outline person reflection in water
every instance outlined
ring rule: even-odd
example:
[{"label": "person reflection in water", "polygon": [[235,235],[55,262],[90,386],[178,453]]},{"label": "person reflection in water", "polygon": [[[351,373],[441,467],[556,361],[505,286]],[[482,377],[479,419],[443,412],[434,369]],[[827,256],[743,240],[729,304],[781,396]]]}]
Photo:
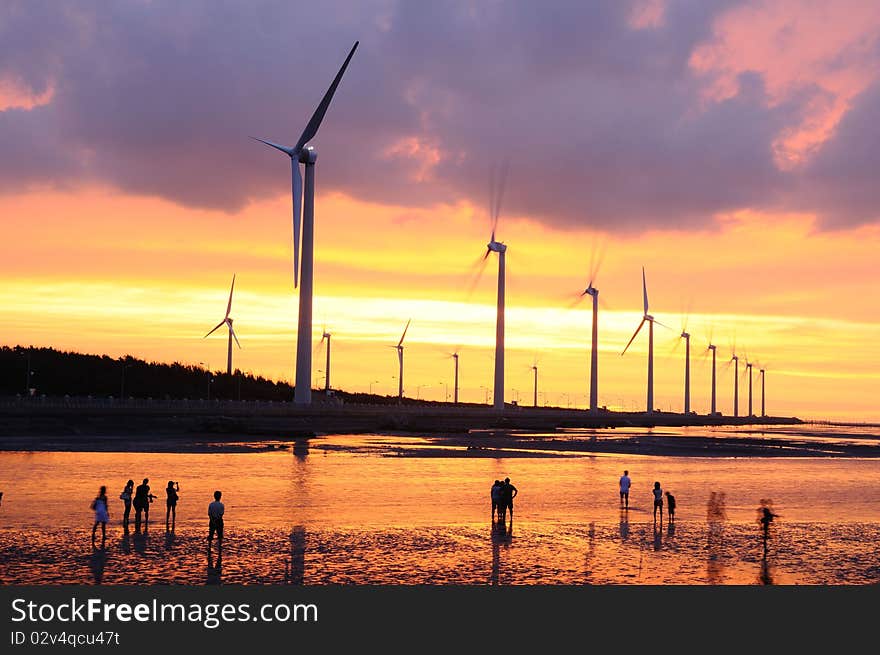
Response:
[{"label": "person reflection in water", "polygon": [[629,531],[628,514],[628,509],[620,509],[620,519],[619,526],[621,539],[624,541],[628,538]]},{"label": "person reflection in water", "polygon": [[207,552],[207,577],[206,584],[211,585],[217,585],[221,584],[222,566],[222,550],[219,549],[215,561],[212,550],[209,548]]},{"label": "person reflection in water", "polygon": [[104,571],[106,563],[106,551],[102,550],[97,550],[92,553],[90,560],[90,566],[95,583],[99,585],[102,583]]},{"label": "person reflection in water", "polygon": [[500,550],[501,546],[509,547],[512,536],[512,521],[509,528],[504,521],[499,520],[497,523],[492,523],[491,531],[492,553],[492,567],[490,580],[490,584],[494,585],[498,585],[500,572],[501,554]]}]

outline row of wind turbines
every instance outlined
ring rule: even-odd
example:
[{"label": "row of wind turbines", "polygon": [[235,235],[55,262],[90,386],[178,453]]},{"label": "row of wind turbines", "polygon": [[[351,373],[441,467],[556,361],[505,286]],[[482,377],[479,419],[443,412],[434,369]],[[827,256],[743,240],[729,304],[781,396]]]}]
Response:
[{"label": "row of wind turbines", "polygon": [[[311,404],[313,274],[314,254],[314,195],[317,152],[309,142],[315,137],[338,86],[359,44],[355,43],[294,146],[287,146],[256,137],[252,138],[287,155],[291,163],[294,286],[299,288],[299,302],[294,402],[299,405]],[[498,254],[497,299],[493,405],[495,410],[504,411],[505,301],[505,270],[507,246],[496,238],[507,171],[505,164],[490,176],[490,237],[472,288],[481,275],[492,253]],[[596,270],[592,270],[590,282],[581,295],[592,297],[592,320],[589,407],[591,412],[598,412],[598,310],[599,292],[594,283]],[[649,312],[645,272],[642,268],[644,310],[642,320],[621,355],[625,354],[643,326],[648,322],[648,371],[646,412],[654,412],[653,383],[653,335],[655,319]],[[227,373],[232,374],[232,339],[240,348],[230,315],[235,279],[234,275],[225,317],[205,338],[224,325],[228,326]],[[684,412],[690,414],[690,335],[683,328],[680,338],[685,339],[685,387]],[[398,382],[398,398],[403,399],[404,341],[410,322],[410,318],[396,346],[399,367]],[[711,413],[716,415],[716,346],[710,342],[708,349],[712,354],[712,390]],[[330,333],[324,328],[321,343],[326,340],[325,390],[330,390]],[[734,416],[738,416],[739,357],[734,353],[730,361],[735,363]],[[752,362],[747,362],[749,377],[749,415],[752,415]],[[454,353],[455,371],[454,402],[458,403],[458,353]],[[762,389],[762,415],[765,415],[764,392],[765,369],[761,367]],[[534,403],[537,407],[537,366],[533,366],[535,384]],[[305,177],[304,185],[300,165],[304,165]]]}]

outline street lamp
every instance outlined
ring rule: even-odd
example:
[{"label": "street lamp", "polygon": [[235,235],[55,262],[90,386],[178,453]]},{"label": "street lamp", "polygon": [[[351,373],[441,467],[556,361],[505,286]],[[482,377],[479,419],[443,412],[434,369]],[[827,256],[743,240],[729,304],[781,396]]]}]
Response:
[{"label": "street lamp", "polygon": [[369,393],[372,394],[372,388],[373,384],[379,384],[379,381],[377,380],[373,381],[371,381],[369,385]]},{"label": "street lamp", "polygon": [[446,382],[442,382],[438,381],[438,386],[443,383],[445,390],[445,402],[448,402],[449,398],[448,387],[448,383]]}]

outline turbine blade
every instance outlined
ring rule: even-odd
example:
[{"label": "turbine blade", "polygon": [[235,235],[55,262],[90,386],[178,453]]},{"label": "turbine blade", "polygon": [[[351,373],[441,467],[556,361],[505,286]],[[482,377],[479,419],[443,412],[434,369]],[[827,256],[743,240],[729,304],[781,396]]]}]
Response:
[{"label": "turbine blade", "polygon": [[241,346],[232,326],[230,326],[230,332],[232,336],[239,348],[241,350]]},{"label": "turbine blade", "polygon": [[355,42],[338,73],[315,111],[297,143],[294,151],[300,151],[316,134],[335,92],[350,61],[354,53],[358,46],[359,42]]},{"label": "turbine blade", "polygon": [[233,294],[235,279],[235,273],[232,280],[232,282],[225,318],[228,318],[231,310],[231,306]]},{"label": "turbine blade", "polygon": [[644,314],[647,315],[649,306],[646,285],[645,269],[642,266],[643,278],[643,287],[644,309]]},{"label": "turbine blade", "polygon": [[256,137],[251,136],[250,138],[260,142],[283,152],[289,156],[293,157],[295,150],[289,147],[285,146],[266,140]]},{"label": "turbine blade", "polygon": [[202,338],[205,338],[214,332],[222,326],[226,324],[226,319],[225,319],[219,323],[208,333]]},{"label": "turbine blade", "polygon": [[674,330],[672,328],[660,322],[655,319],[652,319],[652,322],[660,326],[670,330]]},{"label": "turbine blade", "polygon": [[643,318],[630,340],[622,352],[621,356],[624,354],[636,337],[639,332],[646,321],[647,320]]},{"label": "turbine blade", "polygon": [[406,325],[398,345],[399,348],[402,344],[411,321],[411,319],[409,319]]},{"label": "turbine blade", "polygon": [[291,157],[292,189],[292,197],[293,247],[294,272],[295,288],[298,287],[300,245],[302,194],[302,179],[298,160]]},{"label": "turbine blade", "polygon": [[505,159],[500,166],[496,191],[496,196],[494,212],[494,217],[492,233],[494,242],[494,235],[497,229],[498,222],[500,217],[501,205],[503,199],[509,167],[509,162]]},{"label": "turbine blade", "polygon": [[467,287],[466,298],[469,300],[481,278],[488,264],[488,255],[490,251],[487,248],[487,254],[479,259],[476,264],[476,269]]}]

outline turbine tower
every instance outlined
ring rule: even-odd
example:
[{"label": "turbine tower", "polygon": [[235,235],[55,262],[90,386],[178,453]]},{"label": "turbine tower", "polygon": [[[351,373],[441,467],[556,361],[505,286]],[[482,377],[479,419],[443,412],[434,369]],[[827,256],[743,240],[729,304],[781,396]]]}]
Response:
[{"label": "turbine tower", "polygon": [[[300,288],[294,400],[296,404],[307,405],[311,403],[311,360],[313,273],[314,253],[314,201],[316,150],[307,143],[314,138],[344,73],[358,45],[356,41],[343,64],[301,135],[295,146],[291,147],[256,138],[259,141],[284,153],[290,157],[292,177],[294,284]],[[303,211],[302,228],[302,264],[300,272],[300,207]],[[303,183],[299,164],[305,164],[305,188],[303,194]]]},{"label": "turbine tower", "polygon": [[401,402],[403,397],[403,361],[404,351],[403,342],[411,320],[410,318],[407,323],[400,339],[397,345],[392,347],[396,348],[399,362],[399,373],[398,377],[399,385],[398,402]]},{"label": "turbine tower", "polygon": [[685,314],[682,321],[682,330],[679,339],[676,343],[675,350],[681,342],[681,338],[685,340],[685,366],[684,389],[684,414],[687,415],[690,413],[690,341],[691,334],[687,332],[688,314]]},{"label": "turbine tower", "polygon": [[224,325],[227,325],[228,329],[227,373],[227,375],[232,375],[232,340],[234,339],[239,348],[241,348],[240,344],[233,330],[233,319],[229,316],[231,309],[235,278],[234,273],[226,313],[224,319],[207,334],[202,338],[207,338],[211,334]]},{"label": "turbine tower", "polygon": [[[654,317],[648,313],[649,307],[646,285],[645,271],[643,266],[643,305],[644,311],[642,320],[625,348],[621,354],[623,356],[641,329],[646,321],[649,325],[649,343],[648,354],[647,377],[647,407],[646,412],[651,413],[654,411],[653,406],[653,329],[655,321]],[[662,326],[662,323],[657,322],[657,324]]]}]

